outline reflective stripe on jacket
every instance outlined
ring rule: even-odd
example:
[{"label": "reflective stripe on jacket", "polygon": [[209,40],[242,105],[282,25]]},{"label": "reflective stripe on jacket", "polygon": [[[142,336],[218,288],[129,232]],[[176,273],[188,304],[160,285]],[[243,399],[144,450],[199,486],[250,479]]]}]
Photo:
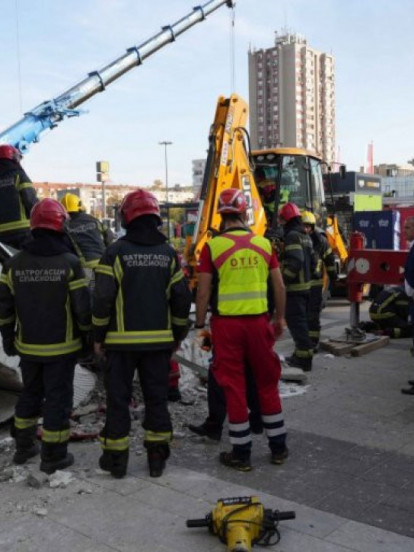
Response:
[{"label": "reflective stripe on jacket", "polygon": [[110,245],[95,270],[96,278],[93,305],[93,321],[95,340],[99,342],[105,342],[108,349],[123,350],[145,350],[171,348],[176,340],[180,339],[179,335],[187,328],[189,311],[191,304],[191,295],[178,261],[175,251],[167,244],[145,245],[132,242],[125,237]]},{"label": "reflective stripe on jacket", "polygon": [[316,228],[310,235],[316,259],[316,266],[311,278],[311,287],[319,286],[323,286],[323,273],[324,267],[330,280],[336,280],[337,276],[335,261],[335,257],[323,232]]},{"label": "reflective stripe on jacket", "polygon": [[282,274],[287,293],[292,292],[308,292],[310,288],[311,274],[314,273],[316,266],[316,258],[313,249],[311,238],[305,233],[300,218],[297,222],[293,220],[286,224],[284,230],[285,231],[282,264]]},{"label": "reflective stripe on jacket", "polygon": [[30,226],[29,218],[31,209],[37,201],[37,197],[30,180],[20,166],[16,164],[15,166],[9,164],[3,167],[4,162],[0,166],[0,234],[15,231],[28,230]]},{"label": "reflective stripe on jacket", "polygon": [[406,320],[408,320],[410,300],[402,289],[398,287],[394,287],[394,288],[382,290],[375,298],[369,309],[369,313],[371,320],[376,321],[385,320],[393,317],[398,316]]},{"label": "reflective stripe on jacket", "polygon": [[80,212],[78,213],[71,213],[67,226],[68,232],[74,242],[79,250],[79,255],[82,261],[83,266],[87,268],[96,268],[103,253],[107,245],[109,245],[108,239],[108,235],[102,223],[94,217],[86,213]]},{"label": "reflective stripe on jacket", "polygon": [[55,357],[73,354],[82,348],[81,334],[91,329],[90,297],[87,283],[79,260],[73,253],[64,253],[47,257],[35,255],[26,251],[22,251],[5,263],[0,279],[0,329],[3,339],[14,339],[14,345],[21,356],[28,360],[51,360]]},{"label": "reflective stripe on jacket", "polygon": [[219,315],[229,316],[252,315],[261,314],[268,311],[267,298],[267,281],[269,273],[269,265],[272,253],[270,241],[247,230],[238,230],[221,234],[208,242],[211,253],[212,262],[218,274],[218,301],[217,310]]}]

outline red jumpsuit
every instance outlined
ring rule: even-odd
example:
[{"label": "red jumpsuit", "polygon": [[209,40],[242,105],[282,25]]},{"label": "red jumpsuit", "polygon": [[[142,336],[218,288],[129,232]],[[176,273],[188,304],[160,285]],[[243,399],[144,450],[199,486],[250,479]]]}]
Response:
[{"label": "red jumpsuit", "polygon": [[[285,449],[286,435],[278,387],[281,371],[280,361],[273,348],[275,340],[273,329],[269,322],[269,315],[266,309],[262,314],[233,316],[220,316],[220,301],[217,297],[217,289],[219,285],[219,275],[218,268],[212,259],[211,250],[207,244],[201,252],[198,272],[213,274],[212,310],[211,327],[215,362],[214,367],[214,376],[225,393],[229,423],[229,433],[233,451],[241,456],[250,454],[251,438],[246,397],[245,362],[250,365],[256,382],[263,424],[272,453]],[[269,270],[278,268],[279,264],[274,251],[267,261]]]}]

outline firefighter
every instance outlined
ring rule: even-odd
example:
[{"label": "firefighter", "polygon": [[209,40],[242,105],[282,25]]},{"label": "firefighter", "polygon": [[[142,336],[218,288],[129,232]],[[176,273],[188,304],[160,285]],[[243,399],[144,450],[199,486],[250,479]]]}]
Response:
[{"label": "firefighter", "polygon": [[68,216],[62,205],[53,199],[43,199],[33,207],[30,222],[33,239],[24,244],[23,250],[5,263],[0,280],[0,329],[6,354],[10,356],[18,354],[21,358],[20,365],[23,383],[23,391],[17,402],[12,433],[16,443],[16,451],[13,458],[15,464],[23,464],[38,453],[36,430],[39,417],[43,415],[43,426],[40,469],[49,474],[72,465],[74,461],[73,455],[67,451],[69,436],[69,416],[72,408],[74,371],[77,354],[82,346],[82,334],[91,330],[91,315],[89,291],[79,259],[71,250],[71,245],[63,229]]},{"label": "firefighter", "polygon": [[374,325],[374,331],[376,330],[383,335],[387,335],[392,338],[398,338],[411,337],[412,333],[412,324],[408,321],[409,315],[409,309],[411,301],[406,294],[403,288],[395,286],[385,288],[378,293],[372,303],[369,309],[369,315],[371,320]]},{"label": "firefighter", "polygon": [[96,355],[101,356],[106,355],[107,367],[104,377],[107,396],[107,419],[100,437],[103,453],[99,461],[100,467],[118,479],[126,474],[129,452],[130,415],[128,406],[131,395],[134,373],[137,368],[145,402],[144,439],[151,478],[161,476],[170,452],[169,445],[172,438],[172,426],[167,404],[171,352],[187,334],[191,295],[174,249],[168,245],[166,236],[160,232],[161,219],[158,201],[151,193],[142,188],[125,195],[120,207],[121,220],[127,234],[108,247],[96,269],[96,283],[93,302],[93,323]]},{"label": "firefighter", "polygon": [[0,241],[16,249],[20,249],[22,245],[27,239],[31,237],[30,230],[30,213],[33,206],[38,200],[35,191],[29,178],[21,166],[20,162],[22,157],[19,151],[14,147],[10,145],[0,145]]},{"label": "firefighter", "polygon": [[83,262],[84,268],[91,269],[96,268],[105,249],[113,240],[112,232],[108,229],[97,219],[84,211],[80,198],[76,195],[71,193],[66,193],[61,200],[62,205],[64,206],[70,217],[67,226],[67,230],[79,250],[79,254]]},{"label": "firefighter", "polygon": [[308,371],[312,370],[313,345],[309,335],[308,317],[311,281],[311,274],[315,271],[316,264],[311,240],[305,231],[301,218],[301,213],[296,204],[288,202],[279,210],[279,222],[283,226],[284,242],[282,262],[282,272],[284,283],[286,287],[286,321],[295,344],[294,354],[286,359],[289,365]]},{"label": "firefighter", "polygon": [[337,274],[334,255],[325,235],[321,230],[316,227],[316,219],[314,214],[309,211],[303,211],[301,215],[305,230],[311,238],[316,262],[316,266],[310,284],[310,293],[308,313],[308,317],[309,335],[313,345],[314,352],[318,350],[320,335],[320,316],[323,304],[323,298],[324,270],[325,270],[330,282],[334,282],[337,278]]},{"label": "firefighter", "polygon": [[[268,239],[252,233],[246,225],[247,200],[242,191],[234,188],[222,190],[219,198],[217,212],[221,215],[224,226],[224,231],[206,243],[200,255],[199,276],[196,304],[196,329],[204,328],[207,311],[211,299],[212,310],[211,325],[214,356],[213,370],[216,381],[224,391],[229,421],[229,432],[232,451],[220,453],[219,459],[222,464],[240,471],[252,470],[250,459],[252,443],[246,395],[245,362],[251,367],[258,391],[263,424],[271,452],[271,463],[282,464],[287,456],[286,435],[278,386],[281,370],[279,359],[273,349],[275,338],[281,336],[284,320],[285,291],[276,256]],[[276,310],[274,325],[270,324],[267,300],[267,284],[269,273],[273,284]]]}]

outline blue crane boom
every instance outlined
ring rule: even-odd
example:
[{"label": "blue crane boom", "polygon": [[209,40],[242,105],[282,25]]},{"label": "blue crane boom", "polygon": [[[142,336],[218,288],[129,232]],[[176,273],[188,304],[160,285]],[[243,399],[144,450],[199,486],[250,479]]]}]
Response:
[{"label": "blue crane boom", "polygon": [[114,81],[133,68],[139,65],[148,57],[169,43],[175,41],[175,38],[197,23],[202,21],[211,13],[223,5],[234,7],[234,0],[211,0],[205,4],[194,7],[192,12],[171,25],[162,27],[161,31],[138,46],[129,47],[125,54],[100,70],[89,73],[87,78],[82,81],[52,100],[46,101],[29,111],[16,123],[0,133],[0,144],[9,144],[15,146],[23,153],[27,151],[31,143],[38,142],[42,132],[54,128],[63,120],[69,117],[78,116],[83,112],[76,108],[97,93],[104,91],[107,85]]}]

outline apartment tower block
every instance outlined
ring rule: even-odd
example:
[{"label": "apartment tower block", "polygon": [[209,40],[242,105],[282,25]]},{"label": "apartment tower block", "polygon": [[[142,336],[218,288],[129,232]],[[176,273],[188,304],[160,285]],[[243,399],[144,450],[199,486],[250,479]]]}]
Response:
[{"label": "apartment tower block", "polygon": [[294,147],[303,148],[315,152],[330,164],[335,160],[335,68],[334,57],[309,47],[305,38],[295,34],[284,34],[279,36],[276,32],[275,46],[267,49],[250,50],[248,54],[249,67],[250,136],[253,149],[262,149],[276,147]]}]

